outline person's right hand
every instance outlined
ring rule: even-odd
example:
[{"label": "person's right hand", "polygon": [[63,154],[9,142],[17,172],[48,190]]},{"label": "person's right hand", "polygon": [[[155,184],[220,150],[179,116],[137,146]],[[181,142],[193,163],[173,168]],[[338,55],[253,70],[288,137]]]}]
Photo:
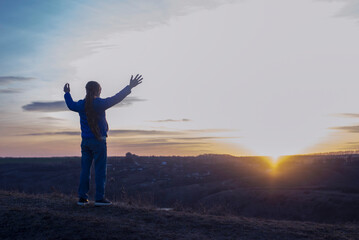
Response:
[{"label": "person's right hand", "polygon": [[64,86],[64,92],[66,93],[70,92],[70,88],[69,83],[66,83]]},{"label": "person's right hand", "polygon": [[137,74],[135,78],[134,79],[132,74],[131,77],[129,86],[131,87],[132,90],[132,88],[137,86],[138,84],[142,83],[142,75]]}]

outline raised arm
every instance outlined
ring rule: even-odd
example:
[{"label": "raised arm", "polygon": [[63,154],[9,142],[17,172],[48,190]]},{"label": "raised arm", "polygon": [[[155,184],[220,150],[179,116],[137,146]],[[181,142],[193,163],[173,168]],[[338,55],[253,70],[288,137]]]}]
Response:
[{"label": "raised arm", "polygon": [[79,112],[79,107],[77,102],[74,102],[71,96],[70,91],[70,87],[68,83],[66,83],[64,87],[65,96],[64,94],[64,96],[67,107],[71,110],[77,112]]},{"label": "raised arm", "polygon": [[99,109],[103,111],[121,102],[124,98],[130,94],[132,89],[141,83],[142,83],[143,77],[142,79],[142,75],[137,74],[135,78],[134,79],[132,74],[130,81],[130,84],[128,85],[118,93],[115,95],[114,96],[103,99],[98,99],[95,104],[94,102],[94,107]]}]

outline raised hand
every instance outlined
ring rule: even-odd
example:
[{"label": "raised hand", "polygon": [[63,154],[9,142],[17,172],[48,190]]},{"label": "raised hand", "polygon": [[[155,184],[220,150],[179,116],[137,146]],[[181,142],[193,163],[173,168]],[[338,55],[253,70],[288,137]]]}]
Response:
[{"label": "raised hand", "polygon": [[64,86],[64,92],[66,93],[70,92],[70,88],[69,83],[66,83]]},{"label": "raised hand", "polygon": [[131,77],[129,86],[132,88],[133,88],[140,84],[141,82],[142,84],[143,77],[142,79],[142,75],[137,74],[134,79],[132,74]]}]

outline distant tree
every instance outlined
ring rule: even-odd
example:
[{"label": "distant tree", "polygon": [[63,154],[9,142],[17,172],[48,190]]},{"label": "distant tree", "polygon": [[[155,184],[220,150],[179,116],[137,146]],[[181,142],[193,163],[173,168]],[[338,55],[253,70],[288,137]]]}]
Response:
[{"label": "distant tree", "polygon": [[126,158],[131,159],[132,159],[132,155],[133,155],[131,152],[127,152],[126,154]]},{"label": "distant tree", "polygon": [[130,153],[132,152],[127,152],[125,157],[124,161],[126,164],[130,164],[130,165],[134,164],[134,159],[136,156],[137,155]]}]

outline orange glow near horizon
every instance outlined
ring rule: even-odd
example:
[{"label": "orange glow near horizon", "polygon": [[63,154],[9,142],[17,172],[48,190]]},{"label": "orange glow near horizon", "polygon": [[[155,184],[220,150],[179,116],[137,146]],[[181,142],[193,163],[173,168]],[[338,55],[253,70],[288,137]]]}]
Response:
[{"label": "orange glow near horizon", "polygon": [[[251,155],[248,151],[230,143],[225,143],[221,141],[202,139],[196,135],[185,135],[189,139],[176,138],[175,136],[163,137],[139,135],[124,137],[110,136],[107,141],[108,152],[108,156],[120,156],[124,155],[128,152],[138,155],[147,156],[153,155],[158,156],[194,156],[202,154],[228,154],[236,156],[245,155]],[[25,136],[17,137],[15,136],[7,138],[6,141],[0,140],[0,157],[48,157],[71,156],[81,156],[81,136],[52,135],[46,136],[38,135],[40,136]]]},{"label": "orange glow near horizon", "polygon": [[[202,154],[229,154],[235,156],[267,156],[263,154],[252,152],[242,147],[238,144],[231,143],[229,138],[211,136],[211,132],[199,131],[167,131],[161,135],[161,131],[147,132],[144,130],[128,130],[134,133],[110,134],[108,141],[108,156],[121,156],[128,152],[144,156],[149,156],[153,155],[158,156],[194,156]],[[81,139],[80,135],[53,134],[45,134],[52,131],[50,129],[42,134],[36,135],[27,135],[11,136],[6,138],[0,139],[0,157],[39,157],[78,156],[82,155],[80,150]],[[273,168],[275,168],[282,161],[283,155],[277,154],[272,154],[267,158]],[[333,143],[327,146],[326,152],[333,152],[342,150],[343,145]],[[306,154],[315,153],[315,151],[304,153]],[[69,132],[79,130],[73,129]],[[289,155],[294,155],[299,153],[294,153]]]},{"label": "orange glow near horizon", "polygon": [[[128,152],[144,156],[156,155],[157,156],[194,156],[202,154],[229,154],[235,156],[264,156],[264,155],[253,153],[234,144],[213,140],[194,140],[190,139],[183,140],[179,138],[173,137],[160,138],[142,135],[130,137],[119,137],[113,136],[108,139],[108,156],[121,156]],[[9,137],[0,141],[0,157],[34,157],[81,156],[81,151],[80,147],[81,141],[81,136],[69,136],[51,135],[49,136],[37,136]],[[283,161],[283,155],[272,155],[267,158],[273,168],[277,167],[279,163]],[[328,149],[328,152],[334,152],[338,149]]]}]

